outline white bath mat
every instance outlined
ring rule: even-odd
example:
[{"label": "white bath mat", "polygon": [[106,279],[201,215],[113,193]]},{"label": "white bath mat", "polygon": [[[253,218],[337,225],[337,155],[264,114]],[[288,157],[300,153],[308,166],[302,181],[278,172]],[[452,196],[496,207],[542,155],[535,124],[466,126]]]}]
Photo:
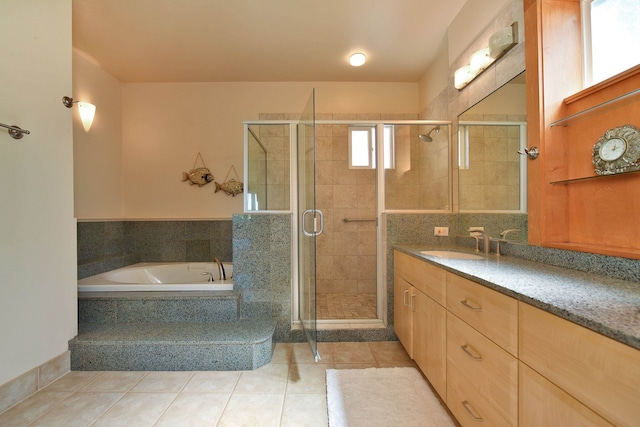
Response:
[{"label": "white bath mat", "polygon": [[414,367],[405,368],[376,368],[339,370],[331,369],[326,371],[328,413],[330,427],[416,426],[443,427],[455,427],[455,423],[429,387],[423,377]]}]

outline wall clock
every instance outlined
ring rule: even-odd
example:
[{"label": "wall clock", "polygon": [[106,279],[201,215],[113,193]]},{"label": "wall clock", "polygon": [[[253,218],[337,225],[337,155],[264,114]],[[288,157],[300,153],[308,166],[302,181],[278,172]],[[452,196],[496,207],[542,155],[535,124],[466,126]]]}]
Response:
[{"label": "wall clock", "polygon": [[595,172],[599,175],[607,175],[640,170],[640,130],[634,126],[628,124],[608,130],[598,140],[593,146],[592,157],[592,162],[595,166]]}]

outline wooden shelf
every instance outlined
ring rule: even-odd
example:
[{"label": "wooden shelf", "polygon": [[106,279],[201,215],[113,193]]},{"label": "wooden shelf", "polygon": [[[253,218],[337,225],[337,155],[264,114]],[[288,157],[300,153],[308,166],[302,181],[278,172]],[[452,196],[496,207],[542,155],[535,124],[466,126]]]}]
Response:
[{"label": "wooden shelf", "polygon": [[562,180],[552,181],[551,180],[550,184],[567,184],[575,182],[585,181],[597,179],[617,177],[633,174],[640,172],[640,170],[632,171],[614,174],[606,175],[597,175],[585,177],[575,178]]},{"label": "wooden shelf", "polygon": [[551,127],[560,126],[568,126],[578,122],[589,118],[611,109],[621,107],[635,100],[635,97],[640,96],[640,89],[637,89],[625,94],[589,108],[556,121],[550,124]]}]

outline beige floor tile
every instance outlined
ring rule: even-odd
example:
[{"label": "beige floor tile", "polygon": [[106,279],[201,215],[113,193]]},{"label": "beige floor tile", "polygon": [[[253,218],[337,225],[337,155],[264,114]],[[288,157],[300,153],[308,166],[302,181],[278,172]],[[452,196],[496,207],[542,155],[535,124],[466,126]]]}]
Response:
[{"label": "beige floor tile", "polygon": [[228,371],[208,372],[195,372],[182,391],[190,393],[215,393],[230,394],[234,389],[242,372]]},{"label": "beige floor tile", "polygon": [[226,407],[218,424],[218,427],[275,427],[279,426],[284,399],[284,394],[264,394],[260,393],[248,394],[234,393],[231,397]]},{"label": "beige floor tile", "polygon": [[288,365],[284,364],[269,364],[252,371],[243,371],[241,374],[235,389],[234,394],[239,393],[284,393],[286,386],[288,374]]},{"label": "beige floor tile", "polygon": [[149,372],[130,390],[134,392],[179,392],[190,379],[193,375],[193,372],[185,372],[179,371],[177,372]]},{"label": "beige floor tile", "polygon": [[370,362],[372,363],[337,363],[333,365],[334,370],[335,369],[359,369],[374,368],[378,367],[376,363]]},{"label": "beige floor tile", "polygon": [[95,371],[72,371],[50,384],[46,388],[47,391],[75,391],[81,389],[101,375],[103,372]]},{"label": "beige floor tile", "polygon": [[289,363],[291,359],[293,352],[293,343],[277,343],[272,356],[271,363]]},{"label": "beige floor tile", "polygon": [[116,392],[127,392],[141,380],[145,376],[146,372],[125,372],[115,371],[113,372],[104,372],[81,390],[86,391],[101,391],[105,392],[109,391]]},{"label": "beige floor tile", "polygon": [[176,393],[127,393],[96,421],[93,427],[115,427],[132,426],[141,427],[152,426],[176,397]]},{"label": "beige floor tile", "polygon": [[[309,363],[311,364],[316,363],[315,358],[308,343],[297,343],[293,344],[293,352],[291,360],[291,363]],[[333,343],[317,343],[317,349],[321,358],[320,362],[326,364],[333,363],[332,346]]]},{"label": "beige floor tile", "polygon": [[74,392],[54,391],[41,391],[28,398],[4,412],[0,414],[0,426],[6,427],[23,426],[28,424],[44,414],[61,401],[71,396]]},{"label": "beige floor tile", "polygon": [[206,427],[214,426],[220,418],[225,407],[229,399],[230,395],[219,394],[215,393],[182,393],[174,400],[165,412],[153,427]]},{"label": "beige floor tile", "polygon": [[341,343],[333,343],[333,354],[334,364],[345,363],[375,363],[376,361],[367,342],[361,343],[357,342],[355,343],[343,342]]},{"label": "beige floor tile", "polygon": [[389,341],[387,342],[370,342],[369,346],[378,364],[388,364],[403,363],[405,364],[411,361],[411,360],[399,341]]},{"label": "beige floor tile", "polygon": [[321,364],[291,364],[289,372],[289,376],[286,390],[287,394],[292,393],[322,393],[326,391],[326,369],[331,367],[331,365]]},{"label": "beige floor tile", "polygon": [[121,393],[91,393],[77,392],[57,405],[51,410],[38,419],[29,426],[40,427],[50,427],[54,426],[75,427],[84,427],[88,426],[108,409],[119,399],[124,395]]},{"label": "beige floor tile", "polygon": [[286,393],[281,422],[280,427],[326,427],[328,424],[328,420],[326,398],[326,394],[322,393],[316,394],[292,394]]}]

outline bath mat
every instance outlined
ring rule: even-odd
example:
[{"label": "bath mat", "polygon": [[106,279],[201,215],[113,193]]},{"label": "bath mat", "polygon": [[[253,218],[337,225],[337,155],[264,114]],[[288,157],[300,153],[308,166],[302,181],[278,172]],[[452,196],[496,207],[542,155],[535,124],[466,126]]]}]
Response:
[{"label": "bath mat", "polygon": [[327,389],[327,402],[330,427],[415,426],[444,427],[455,427],[455,423],[417,370],[411,367],[400,368],[377,368],[340,370],[330,369],[326,371]]}]

